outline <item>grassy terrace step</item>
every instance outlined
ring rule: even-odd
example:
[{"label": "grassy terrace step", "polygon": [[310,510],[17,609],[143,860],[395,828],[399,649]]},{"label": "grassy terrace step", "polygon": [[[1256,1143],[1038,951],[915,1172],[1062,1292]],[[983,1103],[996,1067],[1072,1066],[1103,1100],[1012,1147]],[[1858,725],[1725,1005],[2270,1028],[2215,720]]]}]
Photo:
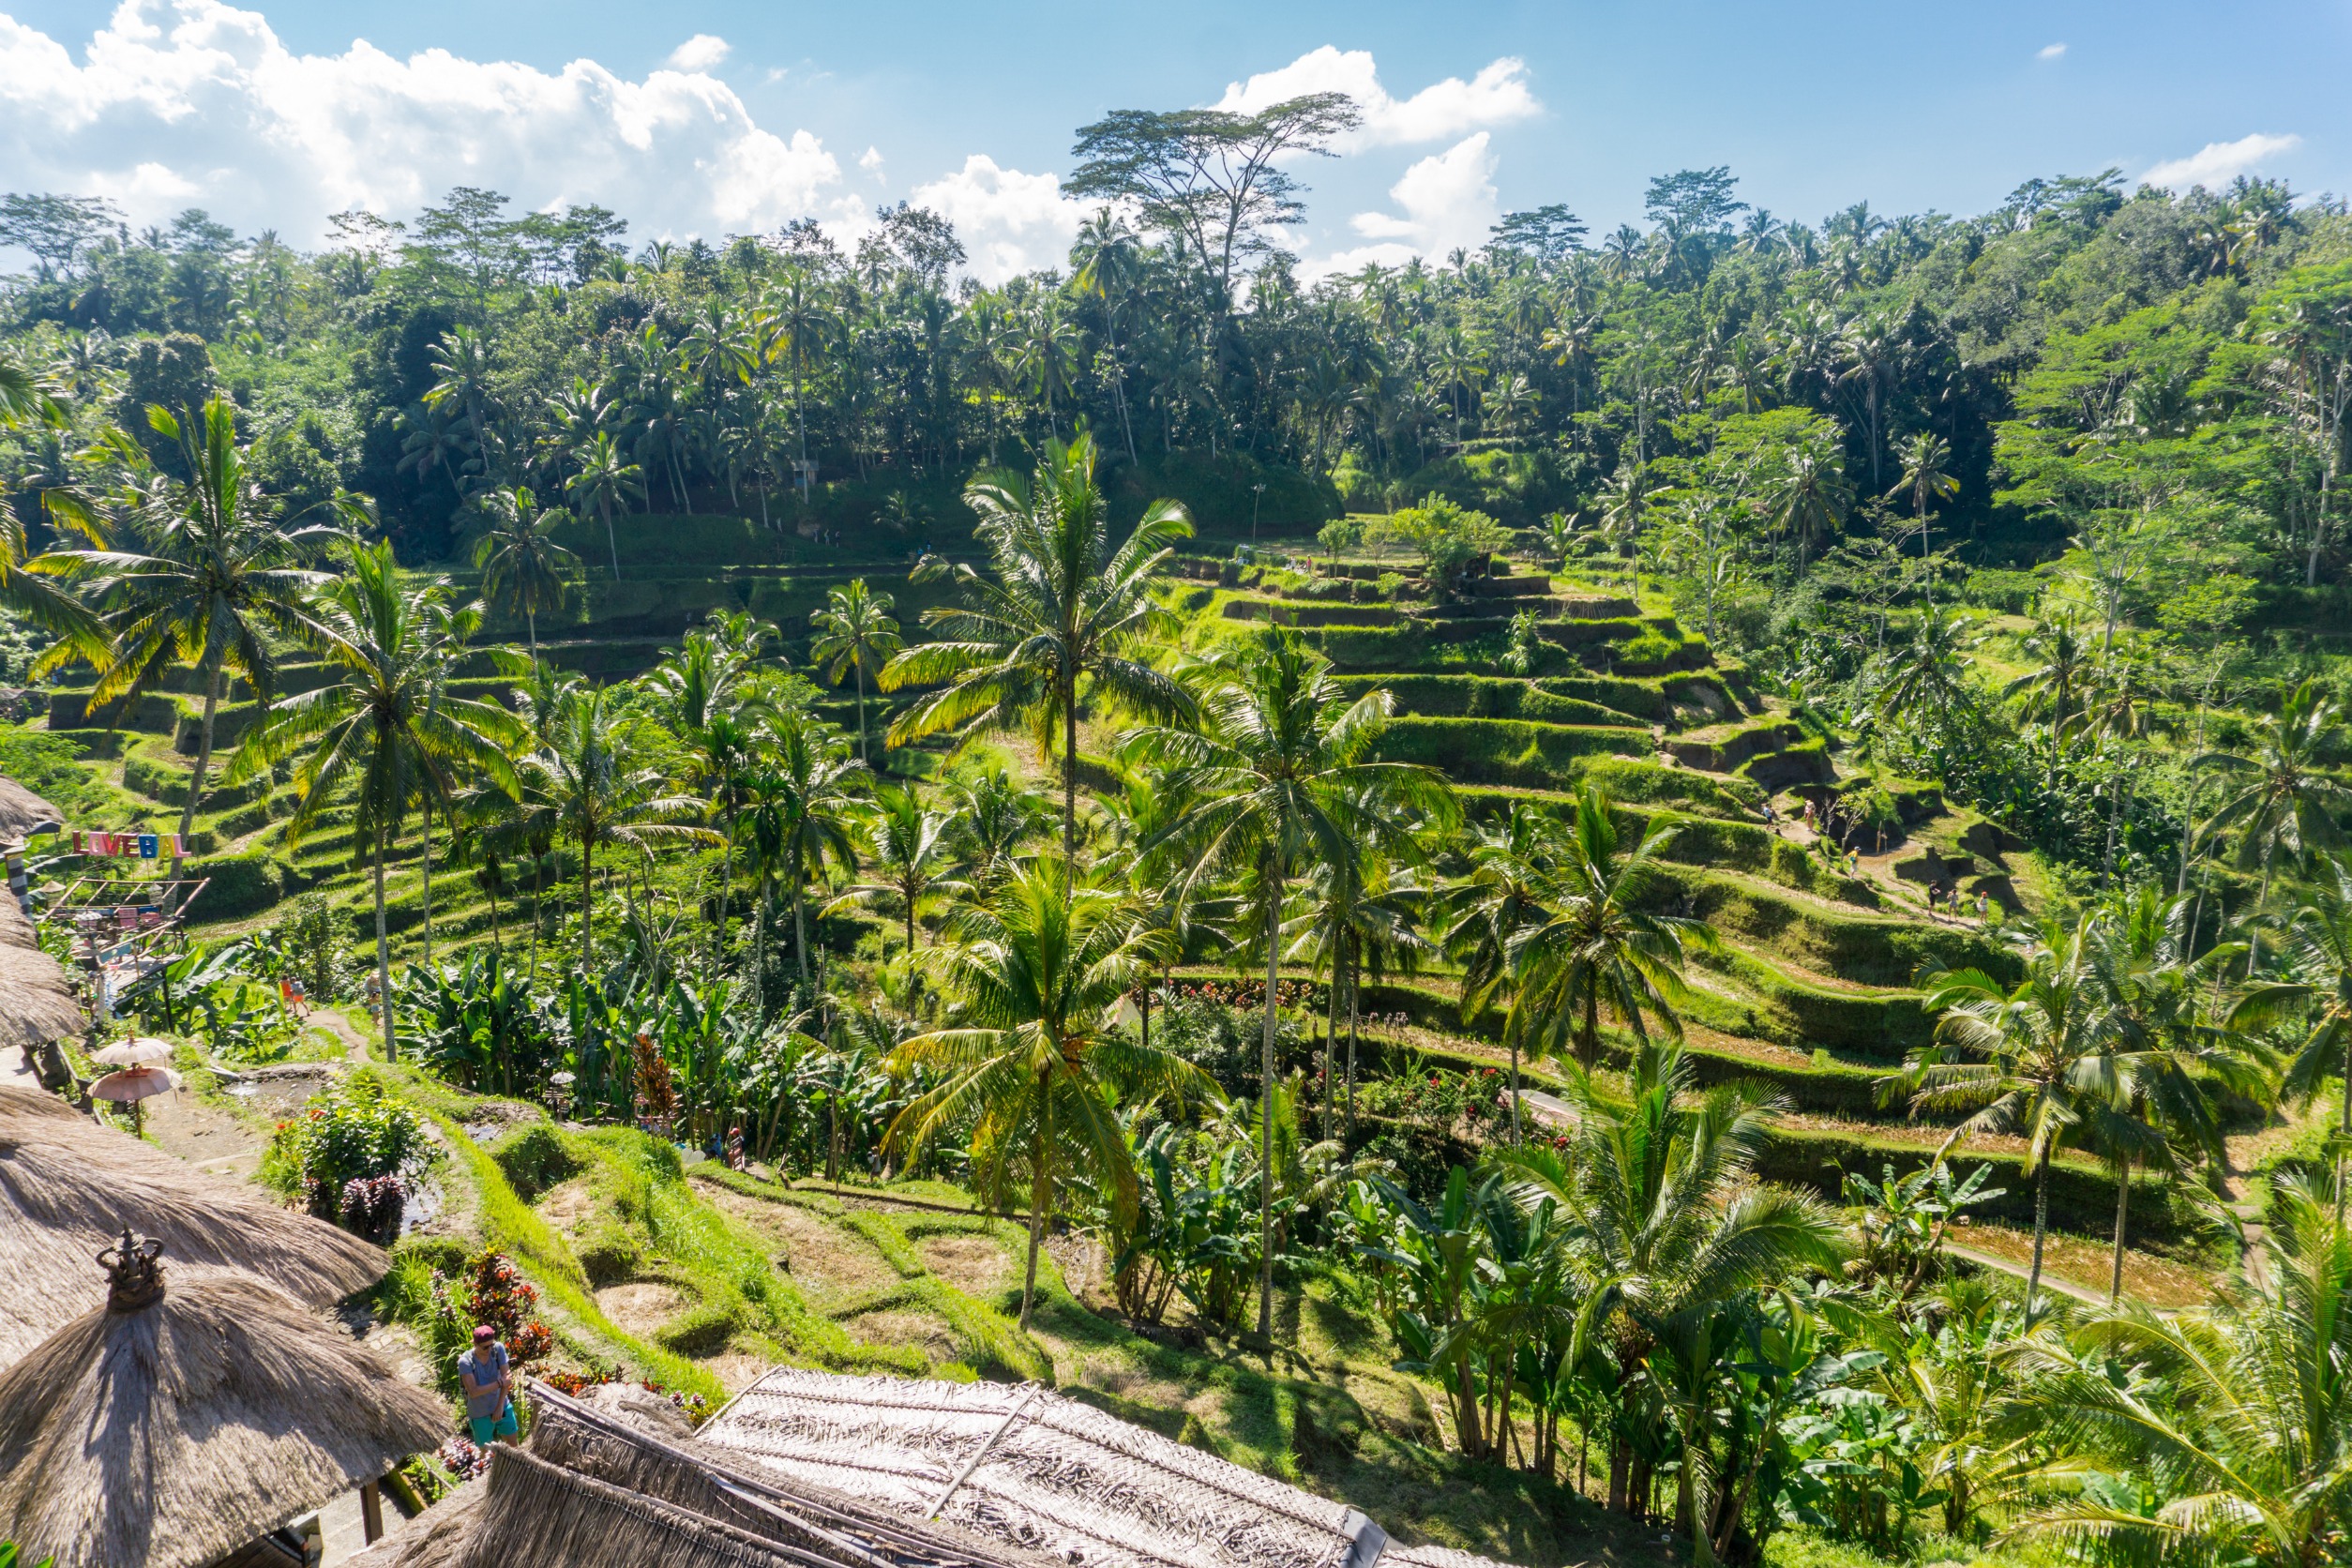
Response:
[{"label": "grassy terrace step", "polygon": [[1496,718],[1585,726],[1629,726],[1647,730],[1650,722],[1633,714],[1584,699],[1556,694],[1526,680],[1475,675],[1390,675],[1362,674],[1338,677],[1338,685],[1354,696],[1372,689],[1386,689],[1395,697],[1398,712],[1418,716]]},{"label": "grassy terrace step", "polygon": [[1729,772],[1753,759],[1776,753],[1807,738],[1802,729],[1792,720],[1771,717],[1743,723],[1713,726],[1667,739],[1664,748],[1686,765],[1716,772]]},{"label": "grassy terrace step", "polygon": [[1688,1016],[1727,1034],[1757,1038],[1793,1048],[1824,1048],[1864,1055],[1892,1065],[1907,1048],[1925,1042],[1934,1030],[1920,992],[1891,988],[1873,989],[1837,988],[1790,974],[1769,957],[1727,943],[1713,951],[1693,951],[1694,974],[1702,981],[1711,975],[1734,984],[1696,987]]},{"label": "grassy terrace step", "polygon": [[1677,867],[1674,891],[1660,890],[1659,902],[1713,925],[1724,935],[1787,958],[1804,969],[1876,987],[1907,988],[1923,967],[1980,967],[1999,977],[2014,978],[2020,970],[2017,956],[1977,931],[1917,922],[1858,910],[1736,871]]},{"label": "grassy terrace step", "polygon": [[1647,731],[1621,727],[1578,726],[1514,719],[1403,716],[1393,720],[1378,743],[1379,755],[1387,761],[1418,762],[1440,769],[1455,779],[1548,788],[1576,776],[1584,759],[1600,755],[1640,759],[1650,754],[1651,743]]},{"label": "grassy terrace step", "polygon": [[[1343,672],[1381,671],[1440,671],[1469,667],[1482,656],[1466,645],[1488,638],[1498,653],[1509,621],[1478,619],[1443,622],[1419,621],[1392,627],[1302,627],[1302,638]],[[1573,636],[1576,649],[1594,667],[1635,675],[1657,675],[1701,669],[1709,663],[1709,651],[1703,639],[1671,639],[1638,621],[1546,623],[1545,639],[1565,647]]]},{"label": "grassy terrace step", "polygon": [[1714,818],[1749,819],[1760,808],[1765,793],[1749,780],[1666,765],[1645,757],[1594,755],[1584,758],[1545,785],[1460,785],[1456,792],[1470,815],[1500,816],[1514,799],[1533,799],[1557,807],[1572,803],[1574,790],[1590,781],[1621,805],[1661,807]]}]

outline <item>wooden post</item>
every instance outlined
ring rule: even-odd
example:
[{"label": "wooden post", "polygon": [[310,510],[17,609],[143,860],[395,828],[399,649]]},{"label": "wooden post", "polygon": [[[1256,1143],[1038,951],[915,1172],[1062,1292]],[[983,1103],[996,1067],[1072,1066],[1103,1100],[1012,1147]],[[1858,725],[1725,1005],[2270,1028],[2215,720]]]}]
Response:
[{"label": "wooden post", "polygon": [[371,1481],[363,1485],[359,1490],[365,1543],[372,1545],[384,1535],[383,1510],[379,1482]]}]

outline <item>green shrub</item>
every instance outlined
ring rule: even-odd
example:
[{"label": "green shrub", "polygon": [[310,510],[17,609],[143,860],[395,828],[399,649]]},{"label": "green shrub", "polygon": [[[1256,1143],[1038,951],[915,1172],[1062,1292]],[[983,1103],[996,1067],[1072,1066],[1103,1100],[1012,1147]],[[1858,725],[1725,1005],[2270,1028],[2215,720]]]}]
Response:
[{"label": "green shrub", "polygon": [[699,1304],[684,1311],[656,1332],[655,1341],[663,1348],[680,1355],[705,1356],[723,1349],[740,1326],[734,1313],[716,1304]]},{"label": "green shrub", "polygon": [[184,875],[210,880],[191,911],[195,917],[207,922],[246,918],[274,907],[284,897],[287,872],[282,863],[263,851],[249,852],[188,862]]},{"label": "green shrub", "polygon": [[100,807],[108,793],[98,782],[92,770],[81,760],[81,748],[69,738],[17,724],[0,723],[0,772],[60,808],[69,820]]},{"label": "green shrub", "polygon": [[1982,568],[1971,571],[1960,588],[1960,597],[1965,603],[1999,613],[2021,616],[2030,614],[2047,581],[2034,572]]},{"label": "green shrub", "polygon": [[262,1179],[323,1219],[341,1219],[348,1184],[398,1175],[425,1160],[430,1149],[423,1121],[414,1109],[390,1093],[383,1078],[370,1070],[357,1072],[310,1099],[299,1113],[277,1125],[262,1165]]},{"label": "green shrub", "polygon": [[[181,760],[158,761],[141,750],[133,750],[125,760],[124,781],[127,788],[168,806],[185,806],[191,769]],[[208,776],[203,806],[211,811],[249,805],[263,799],[273,785],[266,772],[235,786],[221,782],[218,758]]]}]

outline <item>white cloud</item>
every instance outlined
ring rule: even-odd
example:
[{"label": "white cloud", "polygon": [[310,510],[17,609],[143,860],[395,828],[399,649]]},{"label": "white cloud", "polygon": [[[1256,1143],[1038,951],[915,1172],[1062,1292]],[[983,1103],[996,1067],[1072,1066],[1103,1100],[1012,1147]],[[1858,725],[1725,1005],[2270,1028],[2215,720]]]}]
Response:
[{"label": "white cloud", "polygon": [[1389,195],[1403,210],[1402,214],[1364,211],[1350,218],[1351,228],[1374,243],[1303,264],[1303,275],[1317,277],[1354,270],[1367,264],[1400,265],[1414,256],[1441,257],[1457,248],[1474,249],[1484,243],[1499,215],[1499,197],[1493,179],[1499,161],[1489,147],[1489,134],[1482,129],[1443,152],[1415,161],[1390,189]]},{"label": "white cloud", "polygon": [[2044,61],[2055,60],[2061,57],[2067,53],[2068,45],[2061,41],[2043,46],[2037,53],[2037,58]]},{"label": "white cloud", "polygon": [[1395,98],[1380,82],[1373,54],[1364,51],[1343,52],[1326,44],[1276,69],[1229,85],[1216,109],[1251,113],[1280,101],[1312,92],[1340,91],[1353,98],[1365,114],[1363,128],[1339,143],[1339,148],[1429,143],[1534,116],[1542,108],[1529,88],[1525,62],[1506,55],[1492,62],[1468,82],[1450,77],[1403,99]]},{"label": "white cloud", "polygon": [[2267,160],[2299,147],[2302,139],[2294,133],[2282,136],[2254,133],[2233,142],[2209,143],[2190,157],[2158,163],[2140,176],[2143,184],[2179,190],[2201,185],[2209,188],[2220,188],[2240,174],[2252,173]]},{"label": "white cloud", "polygon": [[1022,271],[1066,264],[1067,253],[1091,205],[1063,195],[1057,173],[1033,174],[1001,167],[986,154],[969,155],[961,169],[915,188],[909,198],[915,205],[930,208],[952,222],[968,253],[967,270],[986,283],[993,284]]},{"label": "white cloud", "polygon": [[877,147],[869,144],[868,148],[857,159],[858,167],[878,176],[885,162],[884,157]]},{"label": "white cloud", "polygon": [[819,208],[841,174],[834,157],[805,129],[783,136],[759,127],[733,90],[704,72],[724,54],[723,41],[703,35],[681,46],[667,68],[632,82],[585,58],[551,73],[511,62],[476,62],[435,48],[400,60],[360,39],[338,55],[291,53],[259,14],[213,0],[126,0],[89,40],[83,65],[51,37],[0,14],[0,164],[12,187],[111,195],[139,225],[195,204],[245,233],[271,226],[297,243],[323,239],[326,214],[355,206],[405,217],[459,184],[493,187],[533,209],[592,200],[628,217],[638,236],[765,230]]},{"label": "white cloud", "polygon": [[697,34],[679,45],[669,56],[666,64],[672,68],[687,72],[704,72],[716,68],[727,58],[732,47],[723,38],[712,34]]}]

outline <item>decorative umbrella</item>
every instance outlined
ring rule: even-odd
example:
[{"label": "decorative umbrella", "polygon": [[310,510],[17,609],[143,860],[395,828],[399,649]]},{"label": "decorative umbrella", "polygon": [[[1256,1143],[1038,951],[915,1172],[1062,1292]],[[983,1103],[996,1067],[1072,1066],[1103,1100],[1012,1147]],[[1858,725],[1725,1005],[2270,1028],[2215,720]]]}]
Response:
[{"label": "decorative umbrella", "polygon": [[128,1068],[143,1068],[171,1062],[175,1048],[167,1041],[151,1037],[132,1037],[107,1047],[94,1053],[94,1060],[107,1065]]},{"label": "decorative umbrella", "polygon": [[433,1447],[450,1427],[442,1401],[401,1380],[339,1327],[249,1274],[196,1269],[166,1289],[158,1243],[128,1232],[98,1259],[109,1271],[106,1304],[65,1325],[0,1377],[0,1521],[31,1562],[53,1553],[57,1568],[142,1563],[147,1568],[198,1568],[268,1534],[354,1487],[374,1483],[410,1455]]},{"label": "decorative umbrella", "polygon": [[138,1065],[107,1075],[92,1084],[89,1091],[93,1097],[128,1105],[131,1108],[133,1136],[138,1136],[142,1126],[141,1102],[147,1098],[171,1092],[177,1087],[177,1080],[171,1073],[157,1067]]}]

